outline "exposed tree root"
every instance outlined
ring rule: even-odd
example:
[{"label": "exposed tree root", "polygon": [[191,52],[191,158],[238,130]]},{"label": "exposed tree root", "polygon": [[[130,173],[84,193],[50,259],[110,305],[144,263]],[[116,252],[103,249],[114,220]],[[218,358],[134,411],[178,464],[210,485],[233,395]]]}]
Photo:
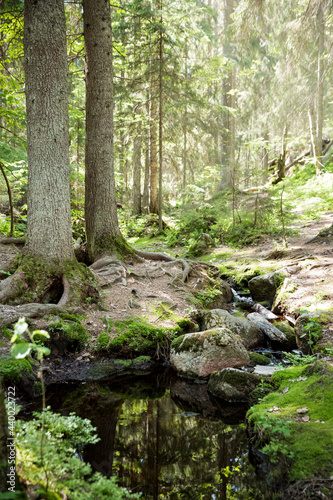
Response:
[{"label": "exposed tree root", "polygon": [[14,323],[21,317],[30,318],[37,317],[41,317],[45,315],[63,313],[67,312],[64,308],[56,304],[44,304],[30,303],[32,304],[27,304],[15,306],[0,305],[0,326],[6,326],[10,325]]},{"label": "exposed tree root", "polygon": [[70,285],[65,275],[63,275],[62,278],[63,289],[63,293],[61,298],[58,303],[58,306],[65,306],[67,303],[69,299],[70,291]]},{"label": "exposed tree root", "polygon": [[288,488],[284,493],[283,500],[296,500],[303,499],[301,500],[312,499],[320,499],[327,500],[332,499],[333,495],[333,479],[315,478],[308,478],[310,479],[301,480],[290,486]]},{"label": "exposed tree root", "polygon": [[26,241],[26,238],[24,237],[3,237],[5,238],[0,238],[0,244],[11,244],[20,245],[24,245]]},{"label": "exposed tree root", "polygon": [[10,276],[4,280],[0,282],[0,303],[6,303],[16,296],[22,291],[28,288],[26,281],[24,272],[19,272]]}]

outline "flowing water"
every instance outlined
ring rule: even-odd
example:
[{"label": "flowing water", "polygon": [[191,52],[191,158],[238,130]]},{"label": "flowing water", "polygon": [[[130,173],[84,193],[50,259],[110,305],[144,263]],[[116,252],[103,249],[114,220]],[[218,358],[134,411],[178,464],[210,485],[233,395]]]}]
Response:
[{"label": "flowing water", "polygon": [[245,405],[229,405],[213,399],[208,394],[206,384],[191,383],[175,376],[171,370],[142,376],[129,377],[101,383],[58,384],[47,388],[47,403],[55,410],[67,415],[74,410],[79,416],[91,419],[101,440],[97,444],[87,446],[83,451],[83,458],[90,463],[95,471],[99,471],[109,478],[112,474],[118,477],[119,484],[134,492],[141,493],[143,499],[215,499],[252,500],[271,499],[273,495],[266,482],[258,477],[249,459],[248,441],[244,421],[246,409]]}]

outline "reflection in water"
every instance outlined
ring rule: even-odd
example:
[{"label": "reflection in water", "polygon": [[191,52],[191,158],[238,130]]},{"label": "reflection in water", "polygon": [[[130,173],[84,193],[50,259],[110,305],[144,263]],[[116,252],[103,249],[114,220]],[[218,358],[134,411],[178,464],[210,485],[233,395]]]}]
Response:
[{"label": "reflection in water", "polygon": [[96,427],[101,441],[95,445],[87,446],[83,458],[90,462],[93,468],[107,476],[117,475],[120,484],[133,492],[142,493],[143,499],[199,499],[264,500],[272,498],[273,492],[268,491],[267,483],[261,483],[248,459],[248,444],[244,424],[235,422],[234,416],[241,408],[217,406],[209,398],[205,385],[188,383],[178,379],[160,380],[154,376],[152,384],[143,377],[129,380],[116,383],[90,384],[49,389],[50,403],[54,410],[61,408],[64,414],[74,410],[81,417],[90,418]]}]

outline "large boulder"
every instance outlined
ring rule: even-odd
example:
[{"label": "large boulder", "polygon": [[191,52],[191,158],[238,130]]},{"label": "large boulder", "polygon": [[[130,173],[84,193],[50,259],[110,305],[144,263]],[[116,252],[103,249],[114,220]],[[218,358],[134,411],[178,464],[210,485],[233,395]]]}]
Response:
[{"label": "large boulder", "polygon": [[279,289],[284,282],[285,278],[289,276],[287,272],[283,270],[277,272],[257,276],[248,281],[248,286],[252,296],[253,300],[258,301],[268,301],[271,305],[273,302],[276,294]]},{"label": "large boulder", "polygon": [[204,314],[203,322],[203,330],[219,327],[224,327],[230,329],[231,331],[239,336],[246,349],[249,350],[265,345],[265,336],[259,327],[244,317],[240,317],[234,316],[222,309],[214,309]]},{"label": "large boulder", "polygon": [[282,345],[287,344],[288,340],[285,334],[280,330],[273,325],[271,323],[258,313],[250,313],[247,317],[249,320],[259,327],[262,331],[270,340]]},{"label": "large boulder", "polygon": [[318,349],[323,348],[333,342],[333,311],[328,311],[318,310],[316,311],[303,313],[296,319],[295,330],[297,346],[301,349],[304,354],[309,354]]},{"label": "large boulder", "polygon": [[248,372],[239,370],[232,368],[226,368],[221,371],[213,373],[210,378],[208,384],[208,391],[214,395],[228,402],[247,402],[251,393],[258,385],[261,381],[261,377]]},{"label": "large boulder", "polygon": [[188,377],[201,378],[207,377],[215,371],[228,367],[241,367],[247,365],[250,359],[246,349],[238,337],[226,328],[217,328],[197,333],[191,333],[179,337],[172,342],[170,352],[170,360],[173,368],[178,372]]},{"label": "large boulder", "polygon": [[288,341],[282,343],[279,341],[277,345],[273,342],[272,345],[273,348],[279,348],[281,347],[286,350],[290,351],[297,348],[295,329],[291,326],[289,325],[288,321],[279,321],[273,323],[274,327],[278,328],[286,337]]}]

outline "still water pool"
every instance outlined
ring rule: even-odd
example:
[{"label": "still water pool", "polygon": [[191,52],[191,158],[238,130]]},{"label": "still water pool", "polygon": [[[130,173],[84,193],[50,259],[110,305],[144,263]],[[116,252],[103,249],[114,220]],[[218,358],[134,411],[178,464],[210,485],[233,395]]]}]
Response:
[{"label": "still water pool", "polygon": [[144,499],[212,499],[257,500],[271,499],[274,493],[263,479],[259,478],[249,459],[249,452],[244,419],[246,410],[244,406],[227,405],[210,398],[205,384],[190,383],[175,376],[171,371],[140,376],[129,376],[112,381],[53,385],[47,388],[47,403],[55,410],[65,414],[74,411],[80,416],[91,419],[101,440],[96,444],[87,446],[81,455],[93,468],[108,477],[113,475],[118,477],[119,484],[134,492],[141,493]]}]

